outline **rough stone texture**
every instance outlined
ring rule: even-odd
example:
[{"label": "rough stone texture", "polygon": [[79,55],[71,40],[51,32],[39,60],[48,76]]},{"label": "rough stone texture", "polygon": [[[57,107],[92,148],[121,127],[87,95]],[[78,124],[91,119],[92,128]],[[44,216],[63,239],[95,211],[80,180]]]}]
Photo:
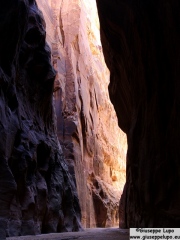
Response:
[{"label": "rough stone texture", "polygon": [[0,82],[1,86],[0,91],[0,202],[0,239],[5,239],[5,236],[14,236],[32,234],[38,234],[47,232],[68,231],[75,231],[81,229],[80,220],[80,209],[75,186],[64,159],[55,131],[55,126],[54,113],[52,103],[52,97],[55,72],[51,64],[49,48],[45,41],[45,24],[41,14],[38,9],[36,3],[32,0],[3,0],[0,4]]},{"label": "rough stone texture", "polygon": [[127,227],[180,227],[180,135],[180,49],[179,45],[180,39],[180,2],[177,0],[172,1],[168,0],[158,0],[154,1],[144,0],[126,1],[128,0],[97,0],[99,14],[101,26],[101,33],[102,43],[106,61],[111,73],[110,85],[109,89],[111,99],[117,113],[119,125],[127,134],[128,142],[127,165],[127,174],[126,187],[123,195],[120,210],[121,216],[120,226]]},{"label": "rough stone texture", "polygon": [[129,232],[128,230],[113,228],[94,228],[89,229],[84,230],[86,231],[76,232],[71,233],[73,232],[47,234],[40,235],[36,236],[31,236],[17,237],[7,238],[7,240],[79,240],[77,239],[86,240],[90,240],[94,239],[99,240],[129,240]]},{"label": "rough stone texture", "polygon": [[97,227],[113,226],[118,224],[118,212],[119,200],[125,181],[125,169],[126,139],[125,134],[118,128],[117,119],[108,95],[109,73],[105,64],[99,35],[99,24],[95,0],[48,0],[36,0],[44,15],[47,26],[47,40],[52,49],[53,63],[57,73],[54,89],[55,102],[57,115],[57,124],[58,136],[64,152],[69,169],[77,184],[78,194],[82,211],[82,224],[86,227]]}]

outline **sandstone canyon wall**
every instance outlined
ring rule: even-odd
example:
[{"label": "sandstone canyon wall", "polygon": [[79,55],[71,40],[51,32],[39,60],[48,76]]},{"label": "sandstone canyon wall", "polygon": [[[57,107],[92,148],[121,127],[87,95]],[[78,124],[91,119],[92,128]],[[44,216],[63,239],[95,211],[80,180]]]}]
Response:
[{"label": "sandstone canyon wall", "polygon": [[119,200],[123,189],[125,178],[126,136],[119,128],[117,124],[117,119],[108,95],[109,73],[105,64],[99,34],[99,22],[95,0],[37,0],[38,5],[44,15],[47,27],[47,39],[52,51],[52,58],[53,64],[57,72],[54,88],[54,94],[57,117],[57,132],[65,157],[70,172],[76,182],[82,213],[82,224],[86,227],[97,227],[113,226],[118,224],[118,212]]},{"label": "sandstone canyon wall", "polygon": [[106,61],[111,73],[109,90],[111,99],[117,113],[119,125],[127,134],[128,143],[126,181],[126,186],[123,193],[120,210],[120,226],[125,228],[134,227],[180,227],[180,109],[180,49],[179,45],[180,39],[180,2],[177,0],[172,1],[168,0],[158,0],[154,1],[144,0],[126,1],[128,0],[97,0],[98,11],[100,19],[102,43]]},{"label": "sandstone canyon wall", "polygon": [[81,229],[81,225],[80,221],[81,215],[80,208],[75,185],[72,177],[69,173],[63,155],[63,153],[57,139],[57,135],[55,129],[56,124],[52,102],[52,98],[55,75],[55,71],[52,67],[50,50],[45,41],[45,23],[37,7],[36,3],[32,0],[6,0],[0,2],[0,82],[1,86],[0,91],[0,186],[0,239],[4,239],[8,236],[14,236],[32,234],[39,234],[43,232],[70,231],[77,231]]}]

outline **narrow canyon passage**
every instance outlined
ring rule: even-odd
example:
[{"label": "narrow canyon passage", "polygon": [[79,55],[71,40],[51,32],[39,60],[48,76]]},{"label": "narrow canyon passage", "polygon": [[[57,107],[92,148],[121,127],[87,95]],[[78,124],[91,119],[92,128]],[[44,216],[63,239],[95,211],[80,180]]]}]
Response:
[{"label": "narrow canyon passage", "polygon": [[[133,0],[36,0],[2,0],[0,4],[0,203],[0,239],[4,240],[8,237],[35,235],[42,239],[41,234],[61,233],[54,238],[83,239],[83,235],[92,240],[99,231],[100,240],[107,234],[111,238],[125,239],[129,235],[116,227],[127,228],[138,227],[179,228],[180,224],[180,86],[180,13],[180,0]],[[127,143],[128,149],[126,157]]]},{"label": "narrow canyon passage", "polygon": [[109,73],[104,60],[100,38],[96,1],[64,0],[16,0],[18,1],[8,0],[0,4],[0,81],[1,85],[0,98],[0,151],[1,155],[0,168],[0,239],[3,240],[7,237],[44,234],[48,233],[80,231],[84,228],[108,227],[119,226],[119,202],[125,182],[126,160],[126,136],[118,127],[116,115],[108,95]]},{"label": "narrow canyon passage", "polygon": [[127,145],[126,140],[126,135],[119,129],[115,112],[109,98],[108,87],[110,75],[105,63],[100,38],[100,29],[96,3],[96,0],[76,0],[72,2],[71,0],[62,1],[56,0],[47,1],[37,0],[38,6],[42,11],[46,22],[47,40],[51,48],[53,65],[57,72],[55,83],[54,95],[57,118],[57,131],[59,140],[70,172],[76,182],[81,209],[82,219],[82,225],[85,227],[107,227],[118,226],[119,222],[119,201],[125,182],[126,158]]}]

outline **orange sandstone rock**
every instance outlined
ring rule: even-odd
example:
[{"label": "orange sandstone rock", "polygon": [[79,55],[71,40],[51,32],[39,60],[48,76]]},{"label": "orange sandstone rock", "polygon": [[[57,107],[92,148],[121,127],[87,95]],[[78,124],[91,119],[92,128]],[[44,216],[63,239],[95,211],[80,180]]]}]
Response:
[{"label": "orange sandstone rock", "polygon": [[52,60],[57,73],[54,89],[54,95],[57,118],[57,130],[60,143],[63,147],[63,151],[71,173],[76,181],[82,213],[82,222],[85,227],[103,227],[118,225],[118,209],[119,201],[125,180],[126,137],[124,133],[119,129],[115,112],[113,107],[109,99],[108,89],[109,79],[109,72],[105,64],[101,44],[99,30],[99,22],[95,0],[65,0],[36,0],[44,15],[47,27],[47,39],[52,51]]}]

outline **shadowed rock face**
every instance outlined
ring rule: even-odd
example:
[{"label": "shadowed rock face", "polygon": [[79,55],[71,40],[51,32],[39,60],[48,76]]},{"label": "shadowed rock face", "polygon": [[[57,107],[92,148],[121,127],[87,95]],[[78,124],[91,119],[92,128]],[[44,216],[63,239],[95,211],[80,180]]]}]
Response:
[{"label": "shadowed rock face", "polygon": [[32,234],[39,234],[43,232],[70,231],[75,231],[80,229],[80,209],[75,187],[64,160],[55,132],[55,128],[54,113],[52,103],[52,96],[55,72],[51,65],[49,48],[45,42],[45,23],[34,1],[7,0],[0,3],[0,82],[1,86],[0,91],[0,185],[0,239],[5,239],[5,236],[23,235]]},{"label": "shadowed rock face", "polygon": [[145,0],[135,1],[97,0],[97,4],[99,13],[101,28],[101,37],[106,61],[111,73],[111,77],[109,89],[111,100],[115,107],[119,122],[119,126],[127,133],[128,143],[126,186],[123,195],[120,208],[120,227],[178,227],[180,223],[180,137],[180,63],[180,17],[179,12],[180,4],[178,0],[151,1]]}]

